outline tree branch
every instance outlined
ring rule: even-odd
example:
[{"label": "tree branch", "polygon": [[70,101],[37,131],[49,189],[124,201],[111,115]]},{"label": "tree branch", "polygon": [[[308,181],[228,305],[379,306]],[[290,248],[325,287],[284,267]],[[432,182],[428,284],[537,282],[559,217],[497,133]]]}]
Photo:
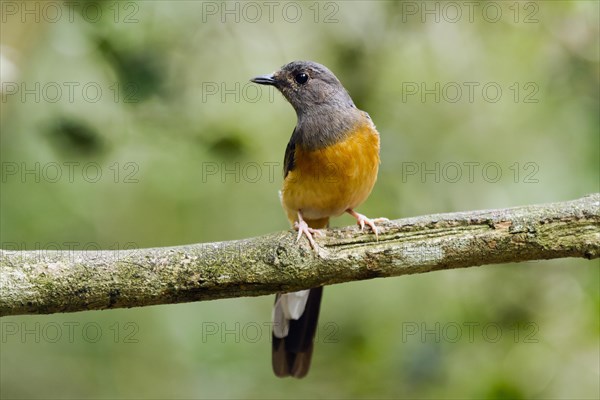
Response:
[{"label": "tree branch", "polygon": [[392,221],[382,226],[378,242],[370,231],[361,232],[355,227],[328,230],[325,237],[317,238],[318,254],[311,250],[303,238],[297,245],[294,233],[287,231],[249,239],[163,248],[113,251],[0,251],[0,315],[43,314],[153,305],[270,294],[344,282],[498,263],[569,257],[598,258],[600,253],[600,192],[574,201],[496,210],[463,212],[416,217]]}]

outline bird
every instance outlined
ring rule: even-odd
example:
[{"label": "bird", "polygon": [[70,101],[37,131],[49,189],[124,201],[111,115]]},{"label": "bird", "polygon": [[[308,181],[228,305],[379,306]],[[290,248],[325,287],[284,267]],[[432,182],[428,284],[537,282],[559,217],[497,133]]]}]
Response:
[{"label": "bird", "polygon": [[[312,61],[292,61],[271,74],[258,76],[250,80],[257,84],[274,86],[294,108],[297,116],[297,122],[286,148],[284,158],[284,182],[278,196],[289,221],[298,234],[297,241],[304,235],[313,249],[318,249],[313,236],[323,235],[322,229],[329,227],[329,219],[347,212],[354,217],[362,230],[367,225],[378,237],[377,223],[388,220],[384,218],[370,219],[354,210],[369,197],[376,181],[380,162],[380,136],[368,113],[357,108],[346,90],[333,72],[323,65]],[[309,372],[323,290],[323,286],[297,292],[277,294],[273,311],[272,354],[272,367],[276,376],[302,378]]]}]

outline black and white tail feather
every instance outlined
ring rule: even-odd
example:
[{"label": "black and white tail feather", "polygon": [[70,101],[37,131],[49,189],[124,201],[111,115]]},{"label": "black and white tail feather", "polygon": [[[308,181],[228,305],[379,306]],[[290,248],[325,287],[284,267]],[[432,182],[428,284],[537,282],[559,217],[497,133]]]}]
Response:
[{"label": "black and white tail feather", "polygon": [[272,363],[274,373],[279,377],[291,376],[297,378],[303,378],[308,372],[312,356],[323,288],[319,287],[308,290],[277,295],[273,311]]}]

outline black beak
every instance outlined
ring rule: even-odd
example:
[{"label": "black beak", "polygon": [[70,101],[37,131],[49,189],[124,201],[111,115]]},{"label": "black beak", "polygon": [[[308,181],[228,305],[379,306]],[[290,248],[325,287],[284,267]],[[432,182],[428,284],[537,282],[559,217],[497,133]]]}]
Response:
[{"label": "black beak", "polygon": [[251,83],[252,82],[263,85],[269,85],[276,86],[276,81],[273,76],[274,75],[263,75],[251,79]]}]

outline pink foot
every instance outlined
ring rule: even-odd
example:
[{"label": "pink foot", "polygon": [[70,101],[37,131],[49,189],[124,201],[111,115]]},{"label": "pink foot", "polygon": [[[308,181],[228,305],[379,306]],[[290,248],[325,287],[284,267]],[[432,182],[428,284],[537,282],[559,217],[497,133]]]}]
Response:
[{"label": "pink foot", "polygon": [[319,236],[324,235],[319,229],[310,228],[306,222],[304,221],[300,212],[298,212],[298,216],[299,220],[294,223],[294,229],[298,231],[297,242],[303,234],[306,236],[311,246],[311,248],[316,249],[316,244],[313,238],[313,234]]},{"label": "pink foot", "polygon": [[378,239],[378,230],[375,224],[388,221],[390,220],[386,218],[382,218],[370,219],[364,215],[357,213],[354,210],[350,209],[346,211],[355,218],[362,231],[364,230],[364,226],[367,225],[370,227],[375,234],[377,241]]}]

